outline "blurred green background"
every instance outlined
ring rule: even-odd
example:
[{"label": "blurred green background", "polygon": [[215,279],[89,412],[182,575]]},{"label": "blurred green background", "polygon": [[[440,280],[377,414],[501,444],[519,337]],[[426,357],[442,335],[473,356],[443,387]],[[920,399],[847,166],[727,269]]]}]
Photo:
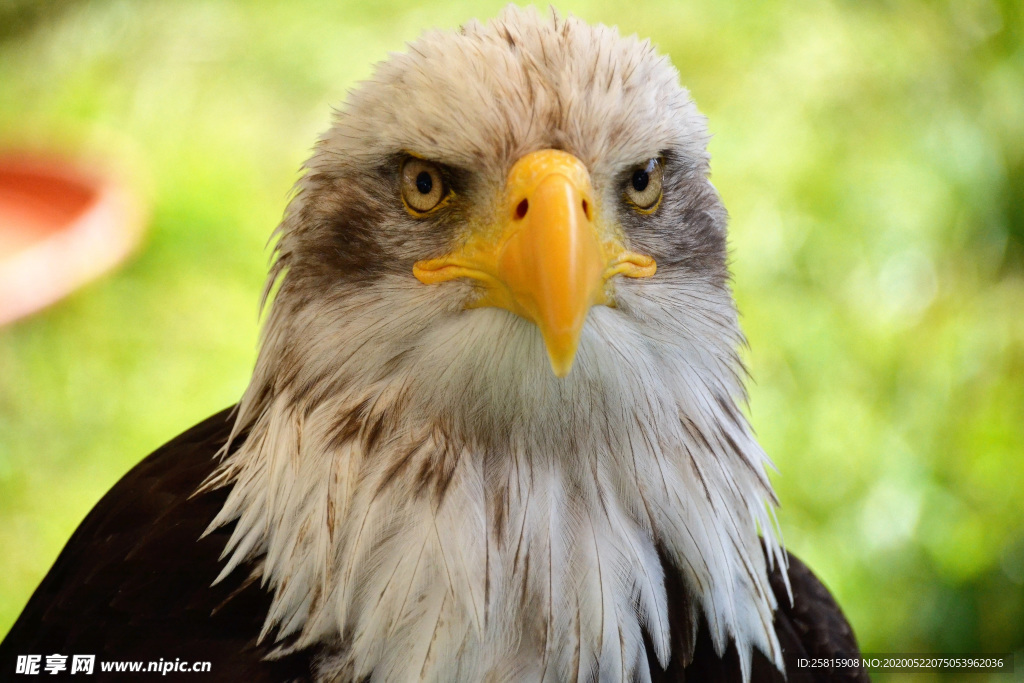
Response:
[{"label": "blurred green background", "polygon": [[[713,178],[730,210],[735,288],[750,344],[751,419],[781,473],[775,476],[785,542],[816,570],[842,603],[866,652],[1017,652],[1017,671],[1024,671],[1024,122],[1024,11],[1019,1],[883,2],[559,2],[560,10],[651,38],[674,62],[710,123]],[[42,3],[0,0],[0,147],[54,149],[113,159],[152,206],[150,233],[129,264],[42,313],[0,330],[0,634],[5,633],[85,512],[121,475],[153,448],[241,396],[256,354],[257,306],[269,255],[265,245],[313,141],[345,94],[377,62],[428,27],[454,27],[470,17],[491,18],[504,3],[361,2],[121,1]]]}]

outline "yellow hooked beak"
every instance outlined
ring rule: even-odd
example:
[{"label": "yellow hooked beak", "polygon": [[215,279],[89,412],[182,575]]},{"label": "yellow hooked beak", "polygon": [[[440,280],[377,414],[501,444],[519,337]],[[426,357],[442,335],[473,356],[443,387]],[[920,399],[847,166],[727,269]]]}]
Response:
[{"label": "yellow hooked beak", "polygon": [[602,229],[595,219],[597,211],[589,174],[582,162],[573,155],[557,150],[541,150],[522,157],[512,168],[507,179],[500,220],[496,226],[472,235],[461,248],[443,257],[417,262],[412,269],[416,278],[428,285],[463,277],[475,279],[483,285],[484,293],[471,307],[498,306],[534,322],[541,332],[555,376],[564,377],[570,372],[588,310],[595,304],[611,304],[608,282],[615,274],[645,278],[655,274],[656,264],[651,257],[627,251],[618,235]]}]

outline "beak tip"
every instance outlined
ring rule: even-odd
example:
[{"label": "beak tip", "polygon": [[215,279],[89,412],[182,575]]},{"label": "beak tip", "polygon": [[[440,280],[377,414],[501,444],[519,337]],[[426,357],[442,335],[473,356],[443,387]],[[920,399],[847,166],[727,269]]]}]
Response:
[{"label": "beak tip", "polygon": [[551,365],[554,375],[560,379],[565,378],[570,373],[573,364],[572,360],[565,362],[561,362],[552,360]]},{"label": "beak tip", "polygon": [[551,368],[555,376],[561,379],[566,377],[570,372],[574,364],[576,353],[575,344],[571,351],[564,350],[552,352],[550,348],[548,355]]}]

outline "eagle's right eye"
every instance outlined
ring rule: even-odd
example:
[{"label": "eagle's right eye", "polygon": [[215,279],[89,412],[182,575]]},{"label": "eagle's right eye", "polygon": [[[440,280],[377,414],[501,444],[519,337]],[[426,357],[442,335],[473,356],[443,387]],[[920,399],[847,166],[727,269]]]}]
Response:
[{"label": "eagle's right eye", "polygon": [[663,171],[663,164],[661,158],[653,158],[634,168],[627,179],[625,190],[625,196],[638,212],[646,214],[653,213],[657,208],[662,196]]},{"label": "eagle's right eye", "polygon": [[401,172],[402,199],[407,209],[413,216],[421,216],[437,208],[443,204],[449,193],[440,170],[436,165],[418,158],[410,157],[404,161]]}]

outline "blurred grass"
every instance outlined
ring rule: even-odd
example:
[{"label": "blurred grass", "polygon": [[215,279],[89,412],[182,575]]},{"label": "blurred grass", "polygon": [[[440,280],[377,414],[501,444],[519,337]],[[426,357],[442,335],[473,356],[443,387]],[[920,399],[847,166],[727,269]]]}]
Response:
[{"label": "blurred grass", "polygon": [[[649,37],[670,55],[712,127],[713,179],[730,209],[736,293],[751,346],[751,420],[779,468],[780,519],[788,547],[808,561],[838,595],[867,652],[1015,651],[1024,667],[1024,205],[1024,19],[1019,1],[905,2],[744,3],[659,1],[628,6],[609,1],[559,3],[561,10]],[[136,188],[153,200],[149,241],[129,265],[35,317],[0,330],[0,633],[4,634],[80,519],[117,478],[158,444],[240,397],[255,356],[258,299],[269,254],[264,247],[302,160],[345,92],[378,61],[426,28],[493,16],[503,3],[396,1],[382,3],[157,1],[99,0],[58,5],[0,1],[0,146],[50,148],[120,160]]]}]

